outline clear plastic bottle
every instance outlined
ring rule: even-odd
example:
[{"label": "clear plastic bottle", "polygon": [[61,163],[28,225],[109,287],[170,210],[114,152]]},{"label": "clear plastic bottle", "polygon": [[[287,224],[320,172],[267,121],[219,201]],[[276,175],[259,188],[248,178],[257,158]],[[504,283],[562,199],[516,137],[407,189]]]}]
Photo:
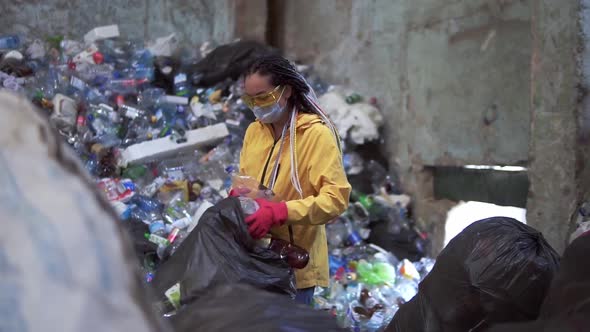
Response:
[{"label": "clear plastic bottle", "polygon": [[169,247],[169,254],[172,255],[176,252],[188,235],[187,231],[179,230],[174,240]]},{"label": "clear plastic bottle", "polygon": [[188,212],[188,208],[187,204],[180,199],[176,199],[174,198],[165,210],[163,217],[168,223],[172,225],[176,225],[175,227],[181,226],[188,227],[192,221],[190,213]]},{"label": "clear plastic bottle", "polygon": [[148,82],[148,79],[128,79],[125,78],[121,79],[112,79],[108,81],[108,88],[114,92],[123,93],[128,93],[126,92],[132,93],[136,92],[139,86]]},{"label": "clear plastic bottle", "polygon": [[330,224],[326,225],[326,231],[328,243],[332,248],[337,248],[343,246],[348,236],[348,229],[340,217],[339,219]]},{"label": "clear plastic bottle", "polygon": [[150,125],[148,118],[144,116],[140,116],[132,120],[129,124],[127,128],[127,132],[122,142],[123,146],[127,146],[143,142],[144,141],[151,140],[153,137],[152,129]]},{"label": "clear plastic bottle", "polygon": [[143,108],[151,108],[159,104],[161,97],[166,95],[165,89],[157,88],[147,88],[141,92],[138,96],[138,105]]},{"label": "clear plastic bottle", "polygon": [[242,210],[246,216],[248,216],[254,214],[260,207],[258,203],[253,199],[246,197],[241,196],[237,198],[239,199]]},{"label": "clear plastic bottle", "polygon": [[348,233],[347,240],[347,244],[353,246],[359,245],[363,242],[362,238],[354,225],[350,220],[346,220],[345,223],[346,228]]}]

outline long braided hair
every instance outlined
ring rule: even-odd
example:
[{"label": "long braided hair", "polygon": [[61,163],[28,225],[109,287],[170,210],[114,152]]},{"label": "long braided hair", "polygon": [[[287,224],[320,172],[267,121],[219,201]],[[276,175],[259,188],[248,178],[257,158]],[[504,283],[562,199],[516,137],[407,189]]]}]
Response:
[{"label": "long braided hair", "polygon": [[340,138],[334,124],[320,107],[314,92],[303,76],[296,70],[295,66],[282,56],[273,54],[261,57],[254,61],[245,73],[244,78],[256,73],[262,76],[269,76],[273,86],[290,86],[292,91],[291,95],[288,100],[287,107],[293,107],[290,120],[290,131],[291,177],[291,181],[294,187],[303,199],[303,194],[299,180],[296,151],[295,147],[296,141],[296,120],[298,112],[306,113],[317,114],[330,129],[341,155],[342,151]]}]

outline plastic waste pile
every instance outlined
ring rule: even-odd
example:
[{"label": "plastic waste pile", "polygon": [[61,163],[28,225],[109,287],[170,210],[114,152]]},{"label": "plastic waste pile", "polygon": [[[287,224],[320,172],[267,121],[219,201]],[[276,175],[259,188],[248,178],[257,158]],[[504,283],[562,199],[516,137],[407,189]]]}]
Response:
[{"label": "plastic waste pile", "polygon": [[[145,44],[120,38],[117,26],[95,28],[86,35],[83,42],[67,39],[60,36],[43,40],[28,40],[20,36],[5,36],[0,38],[0,82],[4,88],[24,94],[48,114],[49,120],[74,150],[122,219],[130,223],[139,222],[146,224],[145,239],[155,244],[160,260],[174,252],[186,236],[194,227],[205,210],[225,196],[224,191],[230,184],[228,170],[236,168],[243,134],[249,122],[245,116],[244,108],[238,101],[237,84],[228,82],[205,88],[193,86],[186,68],[200,58],[181,53],[173,35]],[[172,53],[180,55],[172,58]]]},{"label": "plastic waste pile", "polygon": [[418,290],[418,284],[430,271],[434,264],[434,260],[425,258],[413,263],[406,259],[400,261],[390,253],[374,245],[361,245],[332,250],[330,261],[331,284],[329,288],[317,290],[314,299],[315,309],[328,310],[337,318],[339,325],[355,331],[379,331],[384,329],[392,319],[400,306],[414,297]]},{"label": "plastic waste pile", "polygon": [[[219,53],[231,48],[224,44],[212,51],[209,42],[202,45],[200,53],[182,47],[173,34],[147,43],[122,38],[116,25],[95,28],[86,34],[83,41],[57,36],[41,39],[32,39],[19,35],[0,36],[0,88],[24,95],[45,112],[49,121],[78,155],[83,165],[129,229],[133,229],[135,246],[142,248],[141,263],[147,283],[151,281],[159,264],[173,254],[196,226],[204,212],[225,197],[233,182],[246,179],[236,177],[243,136],[253,117],[239,98],[242,90],[241,83],[234,77],[239,68],[232,68],[231,75],[224,78],[219,75],[204,76],[193,68],[210,68],[216,61],[200,61],[208,54],[243,66],[247,62],[242,54],[258,54],[250,52],[236,52],[224,57]],[[421,258],[427,254],[428,238],[411,220],[409,211],[410,198],[400,193],[398,180],[387,172],[383,157],[372,152],[383,120],[376,98],[365,99],[359,94],[338,87],[330,87],[318,78],[311,67],[300,66],[301,70],[319,96],[320,102],[334,120],[344,141],[344,166],[354,188],[349,211],[327,226],[330,249],[331,284],[328,289],[319,290],[315,297],[315,308],[332,311],[342,325],[357,330],[377,330],[386,326],[395,313],[399,304],[409,300],[416,292],[418,282],[430,270],[433,261]],[[256,209],[251,200],[241,199],[244,212]],[[245,46],[263,52],[264,48],[244,42]]]},{"label": "plastic waste pile", "polygon": [[[380,331],[387,326],[397,311],[400,305],[408,301],[417,294],[419,282],[429,273],[434,264],[434,260],[425,257],[413,262],[406,258],[410,256],[399,251],[400,257],[371,242],[373,236],[372,229],[380,228],[382,234],[401,234],[403,230],[416,233],[420,243],[424,242],[426,235],[417,232],[406,214],[410,200],[408,196],[392,194],[387,192],[388,181],[386,180],[375,194],[369,195],[353,192],[349,209],[337,220],[327,225],[331,279],[329,288],[317,290],[314,299],[314,305],[316,309],[328,310],[337,318],[340,325],[356,331]],[[385,239],[396,240],[385,235]]]}]

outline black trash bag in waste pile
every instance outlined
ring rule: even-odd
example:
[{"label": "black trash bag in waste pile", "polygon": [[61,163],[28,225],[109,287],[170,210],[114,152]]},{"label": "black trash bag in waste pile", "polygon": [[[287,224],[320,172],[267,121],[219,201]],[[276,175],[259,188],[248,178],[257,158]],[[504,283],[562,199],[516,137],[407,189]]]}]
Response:
[{"label": "black trash bag in waste pile", "polygon": [[533,322],[517,324],[505,324],[497,325],[485,332],[567,332],[590,331],[590,264],[587,264],[587,258],[590,251],[590,236],[586,235],[578,238],[567,247],[562,257],[559,270],[552,283],[541,309],[539,319]]},{"label": "black trash bag in waste pile", "polygon": [[156,295],[161,297],[173,286],[179,283],[180,287],[180,304],[188,304],[200,295],[205,290],[219,284],[243,283],[271,291],[294,296],[295,290],[294,275],[286,262],[276,253],[266,248],[260,247],[249,235],[238,198],[227,198],[207,210],[201,218],[197,226],[188,236],[173,255],[159,267],[152,282]]},{"label": "black trash bag in waste pile", "polygon": [[7,92],[0,91],[0,200],[0,218],[3,230],[0,234],[0,331],[20,332],[49,331],[73,332],[82,331],[94,332],[103,331],[167,331],[162,322],[153,312],[134,263],[134,256],[112,208],[96,187],[73,152],[50,126],[44,115],[37,112],[30,103]]},{"label": "black trash bag in waste pile", "polygon": [[371,232],[367,241],[376,245],[394,254],[399,259],[407,259],[413,262],[417,261],[426,256],[430,248],[430,242],[427,238],[423,238],[421,234],[415,227],[412,221],[403,222],[395,218],[376,221],[370,225]]},{"label": "black trash bag in waste pile", "polygon": [[143,262],[146,256],[155,256],[158,248],[157,245],[145,238],[144,234],[149,233],[149,226],[140,220],[131,218],[133,219],[122,222],[123,229],[125,229],[130,239],[136,255],[139,261],[139,262]]},{"label": "black trash bag in waste pile", "polygon": [[432,271],[420,284],[418,293],[409,303],[402,305],[386,331],[406,331],[449,332],[480,331],[494,323],[524,321],[536,319],[551,282],[559,267],[559,257],[538,231],[511,218],[503,217],[495,217],[476,222],[465,229],[451,241],[438,257]]},{"label": "black trash bag in waste pile", "polygon": [[266,45],[253,41],[238,41],[236,42],[220,46],[215,49],[202,60],[197,63],[190,70],[193,85],[206,87],[211,86],[230,78],[234,80],[238,79],[251,64],[256,59],[262,56],[277,53],[279,51]]},{"label": "black trash bag in waste pile", "polygon": [[326,312],[317,311],[305,306],[299,305],[288,297],[271,293],[245,285],[236,284],[234,285],[222,285],[209,290],[194,302],[181,308],[177,313],[169,318],[171,324],[176,332],[195,332],[199,331],[216,332],[236,331],[247,332],[272,331],[282,331],[289,332],[293,331],[304,332],[344,331],[337,326],[336,320]]}]

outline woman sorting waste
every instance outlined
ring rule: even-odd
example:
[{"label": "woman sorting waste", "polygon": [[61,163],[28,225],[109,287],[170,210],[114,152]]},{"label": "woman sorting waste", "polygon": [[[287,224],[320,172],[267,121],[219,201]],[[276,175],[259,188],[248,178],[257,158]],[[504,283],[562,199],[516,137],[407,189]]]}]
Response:
[{"label": "woman sorting waste", "polygon": [[344,171],[339,137],[336,128],[319,106],[312,88],[289,61],[279,55],[271,55],[256,60],[245,74],[243,101],[253,112],[258,119],[247,128],[240,157],[240,172],[257,179],[275,193],[273,201],[257,199],[260,209],[246,219],[251,237],[258,239],[270,233],[272,237],[281,239],[308,250],[309,262],[306,267],[295,271],[297,289],[296,300],[307,305],[312,302],[315,286],[329,287],[328,251],[325,224],[337,217],[347,209],[351,190]]}]

